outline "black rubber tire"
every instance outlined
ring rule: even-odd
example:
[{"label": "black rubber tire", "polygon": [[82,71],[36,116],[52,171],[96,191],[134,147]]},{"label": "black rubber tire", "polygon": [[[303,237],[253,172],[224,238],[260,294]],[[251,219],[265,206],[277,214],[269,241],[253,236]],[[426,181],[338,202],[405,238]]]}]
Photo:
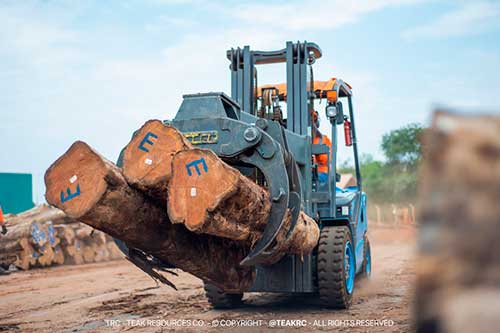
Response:
[{"label": "black rubber tire", "polygon": [[[364,248],[363,255],[363,263],[362,268],[361,277],[366,279],[369,278],[370,278],[373,267],[373,261],[371,257],[371,248],[370,243],[368,237],[365,236]],[[367,268],[366,270],[367,265],[366,254],[369,249],[370,253],[370,272],[367,272]]]},{"label": "black rubber tire", "polygon": [[317,266],[319,294],[322,306],[329,308],[346,309],[350,307],[352,300],[352,293],[348,294],[345,280],[344,263],[344,252],[347,241],[351,241],[351,235],[348,227],[342,226],[326,226],[322,228],[318,247]]},{"label": "black rubber tire", "polygon": [[237,293],[233,294],[225,293],[221,290],[215,286],[209,283],[204,283],[205,293],[209,303],[211,304],[213,308],[218,309],[227,309],[234,308],[239,306],[243,303],[242,299],[243,297],[243,293]]}]

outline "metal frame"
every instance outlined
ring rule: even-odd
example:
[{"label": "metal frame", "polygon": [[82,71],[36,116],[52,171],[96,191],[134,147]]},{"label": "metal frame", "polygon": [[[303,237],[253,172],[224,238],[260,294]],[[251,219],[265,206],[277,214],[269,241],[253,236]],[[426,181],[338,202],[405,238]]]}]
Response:
[{"label": "metal frame", "polygon": [[[336,144],[332,148],[330,164],[328,191],[319,191],[317,187],[313,187],[312,154],[330,153],[326,145],[312,145],[309,106],[311,96],[307,88],[308,75],[307,66],[321,57],[321,50],[316,44],[305,42],[287,42],[286,48],[276,51],[251,51],[248,46],[229,50],[227,56],[231,63],[231,98],[222,93],[186,95],[182,104],[172,124],[182,132],[217,133],[218,140],[211,142],[200,142],[198,147],[209,149],[242,172],[257,168],[262,172],[268,184],[272,200],[270,219],[262,237],[242,264],[247,265],[256,265],[257,273],[256,279],[250,291],[285,292],[317,292],[314,281],[315,267],[314,253],[303,257],[288,255],[272,266],[258,265],[273,254],[272,242],[283,223],[283,217],[287,209],[291,209],[295,219],[301,208],[310,216],[317,218],[320,227],[329,223],[346,223],[353,231],[353,237],[360,236],[356,231],[361,202],[359,191],[355,195],[342,197],[336,202],[335,180],[336,170]],[[286,62],[287,70],[287,117],[286,130],[277,122],[256,117],[256,65]],[[338,80],[335,87],[340,97],[348,96],[358,185],[361,191],[361,185],[351,90],[343,81]],[[353,206],[352,213],[347,217],[337,216],[338,204]],[[337,143],[337,127],[332,125],[332,139]],[[125,254],[129,247],[118,242]],[[290,236],[293,226],[288,230]]]}]

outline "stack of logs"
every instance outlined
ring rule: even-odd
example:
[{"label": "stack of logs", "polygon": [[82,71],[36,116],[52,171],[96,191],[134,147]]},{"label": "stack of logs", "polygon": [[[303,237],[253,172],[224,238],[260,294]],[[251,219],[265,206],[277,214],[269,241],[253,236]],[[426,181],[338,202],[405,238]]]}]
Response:
[{"label": "stack of logs", "polygon": [[66,217],[65,213],[56,208],[41,205],[17,215],[9,214],[5,216],[8,232],[0,237],[0,265],[7,267],[12,264],[21,269],[26,270],[30,268],[64,264],[78,264],[116,259],[123,257],[111,237],[86,225]]},{"label": "stack of logs", "polygon": [[[228,292],[248,290],[255,279],[255,267],[241,266],[241,262],[260,238],[268,222],[271,208],[271,199],[268,190],[226,163],[210,150],[196,148],[176,129],[157,120],[152,120],[145,123],[134,135],[122,154],[122,169],[107,160],[85,143],[78,140],[48,169],[45,176],[47,202],[61,209],[71,218],[76,219],[123,241],[130,247],[139,249],[215,285]],[[265,264],[272,264],[278,261],[286,254],[308,255],[318,243],[319,228],[312,218],[300,211],[293,233],[289,233],[292,213],[288,211],[273,245],[277,253]]]}]

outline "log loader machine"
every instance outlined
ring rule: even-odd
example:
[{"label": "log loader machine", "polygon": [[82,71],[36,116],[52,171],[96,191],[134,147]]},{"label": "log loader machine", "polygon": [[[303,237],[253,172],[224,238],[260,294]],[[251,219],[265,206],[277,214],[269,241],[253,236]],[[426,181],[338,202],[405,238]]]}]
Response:
[{"label": "log loader machine", "polygon": [[[254,51],[249,46],[227,50],[231,74],[231,98],[223,93],[205,93],[186,95],[174,119],[165,122],[174,126],[195,146],[212,150],[222,159],[269,190],[272,202],[270,218],[262,236],[240,264],[256,267],[256,279],[249,292],[316,293],[325,307],[346,308],[350,306],[354,289],[354,280],[357,275],[369,276],[371,272],[371,250],[367,236],[366,195],[362,189],[351,87],[339,78],[323,82],[313,80],[312,65],[323,55],[319,46],[310,42],[287,42],[285,49],[274,51]],[[291,233],[300,210],[316,220],[321,230],[319,243],[313,253],[303,257],[288,255],[273,265],[262,264],[277,251],[275,239],[283,224],[285,214],[289,209],[292,213],[292,222],[286,235]],[[336,186],[339,177],[337,170],[338,125],[343,125],[346,145],[352,149],[357,184],[343,189]],[[313,144],[312,135],[313,124],[311,114],[316,99],[326,100],[325,113],[331,127],[332,147],[322,144]],[[257,66],[276,63],[286,63],[286,84],[257,86]],[[206,297],[215,308],[235,307],[242,302],[243,293],[227,293],[205,282]],[[321,154],[328,155],[328,169],[326,181],[319,181],[317,165],[312,157]],[[133,256],[125,244],[117,240],[119,246],[129,258]],[[169,263],[159,262],[163,267],[169,267]]]}]

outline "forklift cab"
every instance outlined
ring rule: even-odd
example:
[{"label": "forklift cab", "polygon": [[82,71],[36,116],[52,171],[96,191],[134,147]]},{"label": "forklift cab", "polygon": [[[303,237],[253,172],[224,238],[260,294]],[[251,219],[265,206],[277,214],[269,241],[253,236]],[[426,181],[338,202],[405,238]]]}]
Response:
[{"label": "forklift cab", "polygon": [[[311,111],[314,111],[314,100],[322,101],[326,99],[327,103],[324,112],[331,126],[328,134],[333,144],[331,148],[325,144],[314,144],[314,124],[311,116],[310,121],[312,148],[312,155],[324,155],[328,156],[328,178],[326,182],[320,182],[318,175],[318,167],[313,160],[312,171],[312,190],[315,192],[330,192],[336,188],[336,183],[340,181],[340,175],[336,172],[338,137],[344,136],[345,147],[352,147],[353,160],[355,164],[357,189],[361,188],[361,179],[358,156],[355,130],[354,125],[354,114],[352,98],[352,88],[348,83],[334,77],[327,81],[313,81],[307,83],[307,90],[309,97],[309,103]],[[256,102],[257,113],[259,117],[277,121],[286,127],[287,119],[283,112],[284,109],[279,102],[287,103],[287,83],[281,83],[279,84],[269,84],[257,88],[257,104]],[[338,127],[343,124],[343,131],[339,134]]]},{"label": "forklift cab", "polygon": [[[258,124],[264,121],[278,127],[286,140],[281,140],[287,153],[297,166],[297,196],[302,210],[316,220],[321,230],[320,241],[316,252],[302,258],[289,255],[271,266],[257,265],[257,276],[251,291],[307,293],[318,293],[326,306],[345,308],[349,306],[354,284],[354,275],[371,272],[369,244],[366,238],[367,225],[366,214],[366,196],[362,191],[362,182],[359,164],[351,86],[336,77],[326,81],[314,81],[312,65],[323,55],[320,49],[315,43],[303,42],[287,42],[285,49],[274,51],[252,51],[248,46],[228,50],[227,57],[230,62],[231,78],[231,98],[241,106],[241,121]],[[343,126],[344,139],[347,146],[352,148],[356,173],[356,185],[345,188],[337,188],[337,153],[339,130]],[[331,126],[329,135],[332,141],[332,150],[326,144],[313,144],[311,111],[315,100],[326,101],[324,112]],[[286,63],[286,83],[257,86],[257,66],[276,63]],[[328,175],[326,183],[320,184],[312,155],[328,154]],[[340,252],[345,266],[340,277],[338,272],[329,271],[332,266],[326,266]],[[340,295],[340,291],[333,287],[340,278],[343,282],[340,299],[333,294]],[[336,249],[335,241],[343,238],[342,249]]]}]

